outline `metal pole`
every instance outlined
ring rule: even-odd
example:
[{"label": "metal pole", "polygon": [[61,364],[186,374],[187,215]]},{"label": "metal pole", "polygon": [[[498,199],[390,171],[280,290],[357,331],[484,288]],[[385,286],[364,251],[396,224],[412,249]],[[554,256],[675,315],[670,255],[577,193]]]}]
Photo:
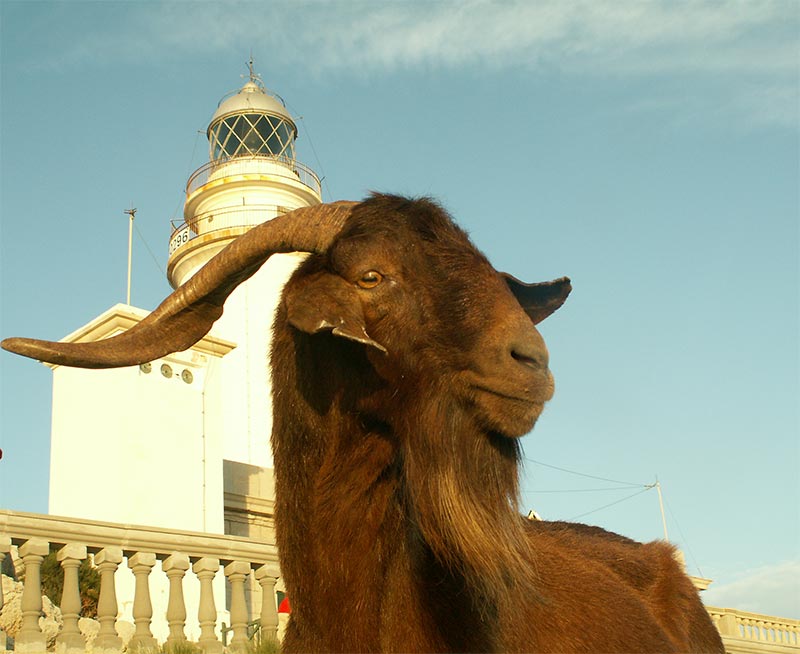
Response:
[{"label": "metal pole", "polygon": [[133,223],[137,209],[132,208],[123,212],[130,216],[129,225],[128,254],[127,277],[127,287],[126,304],[130,305],[131,301],[131,280],[132,258]]},{"label": "metal pole", "polygon": [[666,541],[669,541],[669,537],[668,534],[664,508],[663,499],[660,482],[656,479],[655,485],[658,495],[659,503],[660,507],[662,522],[664,533],[664,537]]}]

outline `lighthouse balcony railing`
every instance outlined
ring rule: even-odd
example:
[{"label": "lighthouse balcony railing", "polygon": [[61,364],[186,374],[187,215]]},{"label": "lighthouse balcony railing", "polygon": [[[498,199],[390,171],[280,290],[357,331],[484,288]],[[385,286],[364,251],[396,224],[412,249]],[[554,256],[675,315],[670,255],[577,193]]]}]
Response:
[{"label": "lighthouse balcony railing", "polygon": [[[39,652],[53,649],[64,654],[75,654],[92,649],[108,653],[140,650],[159,651],[158,641],[165,642],[168,649],[193,640],[201,652],[246,652],[253,634],[253,624],[258,623],[260,638],[276,639],[278,624],[275,584],[280,575],[275,544],[249,538],[0,510],[0,635],[0,653],[14,644],[16,651]],[[95,621],[80,617],[95,590],[86,590],[82,565],[87,559],[100,578]],[[45,590],[59,587],[52,566],[60,569],[61,590],[51,600],[58,609],[48,608]],[[226,606],[220,606],[218,581],[225,580]],[[57,563],[53,564],[47,558],[51,553]]]},{"label": "lighthouse balcony railing", "polygon": [[210,181],[214,174],[224,169],[224,176],[248,175],[259,172],[259,167],[269,166],[269,174],[273,176],[284,177],[293,181],[298,181],[315,192],[318,196],[321,195],[321,182],[312,169],[291,157],[274,155],[243,155],[232,157],[224,157],[215,159],[198,168],[190,177],[186,186],[187,196]]},{"label": "lighthouse balcony railing", "polygon": [[175,225],[174,223],[169,248],[169,256],[173,255],[180,247],[190,242],[198,236],[222,230],[239,227],[253,227],[292,210],[292,208],[279,205],[255,204],[213,209],[197,214],[188,221]]}]

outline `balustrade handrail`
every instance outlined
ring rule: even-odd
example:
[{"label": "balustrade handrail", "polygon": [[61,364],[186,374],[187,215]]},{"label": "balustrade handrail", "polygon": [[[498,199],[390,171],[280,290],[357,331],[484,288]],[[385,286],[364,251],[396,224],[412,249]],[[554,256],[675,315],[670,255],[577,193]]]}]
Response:
[{"label": "balustrade handrail", "polygon": [[276,171],[270,171],[271,175],[281,176],[294,181],[299,181],[319,195],[321,194],[321,182],[315,172],[309,167],[290,157],[271,155],[243,155],[245,156],[224,157],[208,162],[193,172],[188,179],[186,186],[186,192],[187,196],[208,182],[210,175],[222,166],[233,166],[238,163],[242,163],[243,171],[231,174],[246,174],[253,172],[244,169],[253,162],[275,163],[287,169],[286,173],[282,174]]},{"label": "balustrade handrail", "polygon": [[[219,207],[195,214],[188,220],[184,220],[177,226],[175,220],[171,221],[173,235],[187,226],[192,227],[201,223],[209,218],[215,221],[221,217],[226,227],[239,225],[246,226],[253,226],[265,220],[265,214],[277,214],[292,210],[284,205],[270,204],[248,204],[225,207]],[[230,220],[224,220],[229,216],[237,216],[236,222],[232,225]],[[244,218],[243,220],[240,216],[253,216],[255,219]]]},{"label": "balustrade handrail", "polygon": [[750,641],[776,643],[800,650],[800,620],[780,617],[757,613],[736,609],[707,606],[705,607],[723,636],[738,638]]},{"label": "balustrade handrail", "polygon": [[279,205],[258,204],[216,208],[195,215],[176,226],[173,222],[173,230],[170,236],[169,251],[169,257],[182,246],[196,238],[201,234],[207,234],[231,228],[242,227],[253,227],[288,211],[293,208]]},{"label": "balustrade handrail", "polygon": [[789,618],[778,617],[765,614],[751,612],[738,609],[707,606],[707,610],[711,613],[720,614],[730,614],[740,618],[768,621],[772,623],[783,624],[800,628],[800,620]]},{"label": "balustrade handrail", "polygon": [[147,551],[155,553],[158,558],[164,558],[179,550],[192,560],[212,556],[224,563],[235,561],[246,561],[255,566],[278,563],[275,544],[242,537],[145,526],[121,524],[66,517],[0,510],[0,534],[6,534],[11,538],[12,544],[18,544],[33,538],[40,538],[54,545],[63,545],[73,542],[84,543],[90,551],[107,547],[120,547],[125,555],[129,552]]}]

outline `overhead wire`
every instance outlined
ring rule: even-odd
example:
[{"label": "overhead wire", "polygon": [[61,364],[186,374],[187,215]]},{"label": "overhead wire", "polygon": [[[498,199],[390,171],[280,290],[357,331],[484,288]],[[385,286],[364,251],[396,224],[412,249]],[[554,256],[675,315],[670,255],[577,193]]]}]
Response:
[{"label": "overhead wire", "polygon": [[[200,135],[204,134],[206,130],[196,130],[196,132],[192,151],[186,173],[186,179],[188,180],[193,171],[195,158],[197,150],[198,143],[200,140]],[[172,215],[176,217],[179,213],[181,206],[185,201],[186,197],[186,187],[184,186],[180,191],[178,202]],[[175,218],[170,220],[173,230],[175,229]]]},{"label": "overhead wire", "polygon": [[589,474],[542,462],[528,457],[524,457],[526,461],[537,465],[580,477],[617,484],[617,486],[601,488],[575,489],[534,490],[524,491],[525,494],[532,493],[570,493],[616,491],[638,489],[632,494],[569,518],[569,522],[603,510],[629,500],[643,493],[656,487],[656,484],[644,484],[621,480]]},{"label": "overhead wire", "polygon": [[705,577],[701,568],[695,557],[687,539],[681,528],[681,527],[670,507],[665,497],[663,501],[674,524],[675,524],[682,539],[682,543],[689,554],[693,564],[699,572],[701,577]]},{"label": "overhead wire", "polygon": [[153,252],[144,236],[137,226],[134,221],[134,228],[138,236],[144,245],[153,261],[160,272],[166,275],[166,271],[164,266],[162,265]]},{"label": "overhead wire", "polygon": [[[525,460],[535,464],[569,474],[624,485],[602,488],[538,490],[523,491],[524,494],[569,493],[615,491],[625,490],[638,487],[636,492],[614,501],[571,517],[567,521],[573,521],[587,516],[627,501],[655,488],[661,488],[658,482],[646,484],[636,484],[632,482],[622,481],[580,472],[525,457]],[[662,498],[667,510],[681,537],[683,543],[693,564],[699,572],[700,576],[704,576],[701,568],[675,515],[666,499]]]},{"label": "overhead wire", "polygon": [[572,517],[567,520],[571,522],[575,520],[592,514],[631,499],[654,488],[654,486],[647,486],[634,493],[625,497],[592,510]]},{"label": "overhead wire", "polygon": [[328,201],[333,201],[333,196],[327,181],[327,176],[324,170],[324,168],[314,145],[310,132],[304,120],[304,117],[296,111],[294,107],[290,105],[286,105],[289,109],[297,118],[300,123],[308,141],[317,166],[317,169],[321,175],[320,179],[320,183],[325,189]]},{"label": "overhead wire", "polygon": [[524,459],[529,462],[545,467],[553,469],[570,474],[587,478],[623,485],[627,487],[643,487],[647,484],[636,483],[607,478],[583,473],[535,460],[526,456]]},{"label": "overhead wire", "polygon": [[535,490],[523,491],[526,493],[570,493],[593,492],[613,491],[626,490],[630,490],[631,486],[616,486],[614,487],[596,488],[574,489],[559,489]]}]

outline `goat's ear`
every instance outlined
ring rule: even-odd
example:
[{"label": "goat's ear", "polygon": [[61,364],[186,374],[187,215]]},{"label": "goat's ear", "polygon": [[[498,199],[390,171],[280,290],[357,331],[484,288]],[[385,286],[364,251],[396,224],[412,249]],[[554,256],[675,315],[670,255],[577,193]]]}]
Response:
[{"label": "goat's ear", "polygon": [[324,272],[318,272],[307,277],[289,281],[284,294],[289,323],[297,329],[310,334],[328,330],[334,334],[375,348],[385,353],[386,349],[367,334],[363,312],[356,290],[340,278]]},{"label": "goat's ear", "polygon": [[519,302],[534,324],[538,324],[559,308],[566,300],[572,289],[569,278],[563,277],[552,281],[532,284],[527,284],[506,273],[500,273]]}]

